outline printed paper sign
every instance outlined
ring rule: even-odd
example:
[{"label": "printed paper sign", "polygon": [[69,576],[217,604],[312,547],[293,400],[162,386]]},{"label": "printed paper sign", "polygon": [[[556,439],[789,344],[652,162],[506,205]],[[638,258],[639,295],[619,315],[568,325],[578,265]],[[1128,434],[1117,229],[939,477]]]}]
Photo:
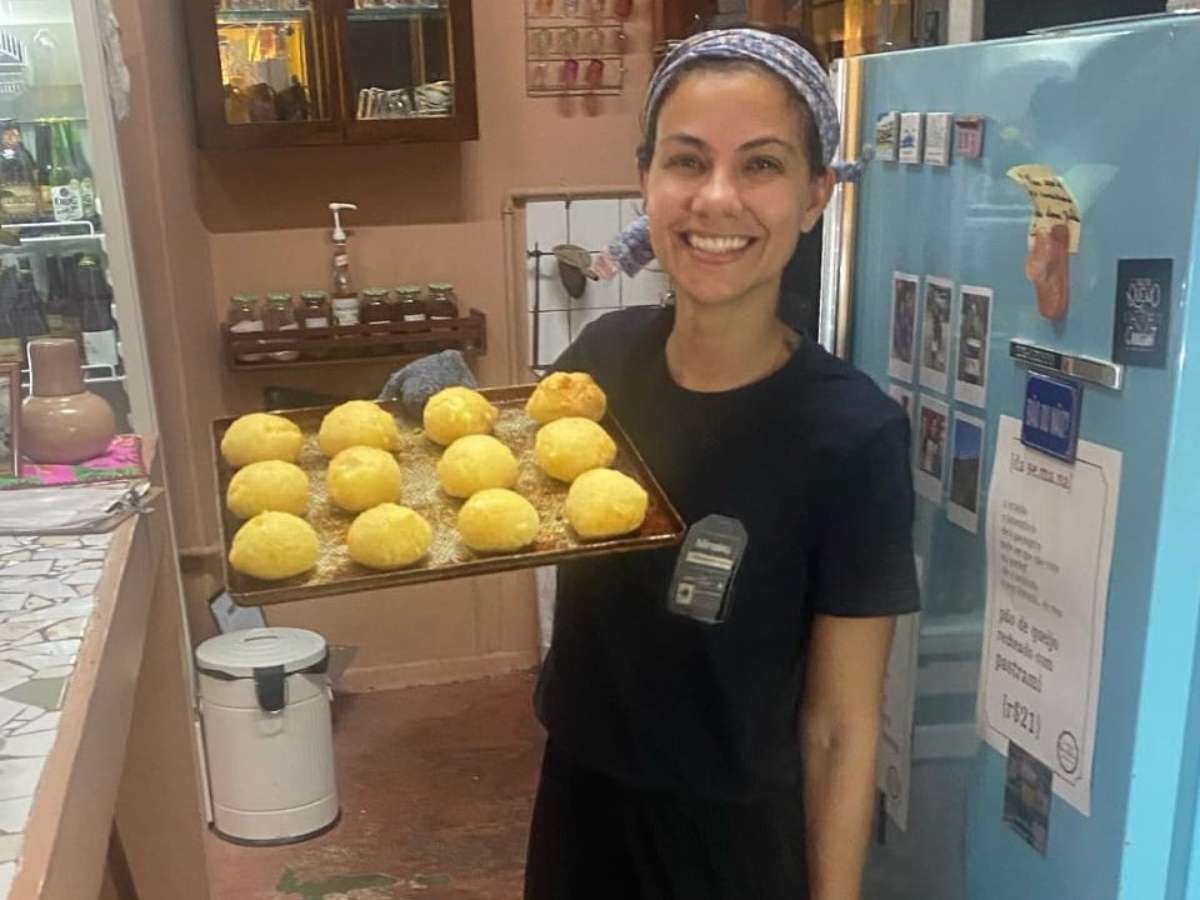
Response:
[{"label": "printed paper sign", "polygon": [[912,761],[912,745],[918,664],[919,636],[919,613],[898,617],[885,677],[882,710],[882,728],[877,761],[877,787],[884,794],[887,814],[902,831],[907,831]]},{"label": "printed paper sign", "polygon": [[982,673],[977,710],[980,733],[999,753],[1007,754],[1012,740],[1054,772],[1054,792],[1086,816],[1090,814],[1092,769],[1107,601],[1123,454],[1088,441],[1078,441],[1076,463],[1072,466],[1023,445],[1020,420],[1001,416],[987,510],[987,592]]}]

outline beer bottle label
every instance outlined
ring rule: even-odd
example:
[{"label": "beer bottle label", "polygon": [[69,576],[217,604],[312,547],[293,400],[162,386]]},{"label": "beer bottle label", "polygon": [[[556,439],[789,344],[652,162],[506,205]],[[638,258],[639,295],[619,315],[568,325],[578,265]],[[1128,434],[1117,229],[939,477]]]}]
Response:
[{"label": "beer bottle label", "polygon": [[78,188],[69,184],[52,186],[51,191],[53,204],[54,220],[58,222],[76,222],[83,219],[83,212],[81,198]]},{"label": "beer bottle label", "polygon": [[95,189],[93,179],[84,177],[80,182],[80,194],[82,214],[83,218],[87,219],[91,219],[97,214]]},{"label": "beer bottle label", "polygon": [[107,330],[99,332],[84,332],[83,337],[86,365],[99,365],[116,366],[118,362],[117,344],[114,330]]},{"label": "beer bottle label", "polygon": [[38,208],[39,196],[37,188],[32,185],[18,184],[11,184],[4,187],[4,193],[0,197],[0,207],[3,211],[4,219],[7,223],[20,224],[30,223],[36,221]]},{"label": "beer bottle label", "polygon": [[20,363],[24,362],[20,337],[7,337],[5,338],[0,338],[0,362],[9,363],[13,362]]}]

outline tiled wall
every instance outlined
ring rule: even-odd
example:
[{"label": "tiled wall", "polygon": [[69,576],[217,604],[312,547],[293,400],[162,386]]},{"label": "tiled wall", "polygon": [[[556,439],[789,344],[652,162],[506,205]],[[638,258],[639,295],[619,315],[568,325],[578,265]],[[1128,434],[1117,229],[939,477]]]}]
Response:
[{"label": "tiled wall", "polygon": [[[540,259],[528,258],[526,294],[530,319],[527,365],[549,365],[580,332],[587,323],[610,311],[630,306],[660,304],[669,286],[667,277],[655,263],[632,279],[622,274],[611,282],[589,280],[582,298],[572,299],[565,290],[558,273],[557,262],[552,255]],[[536,248],[546,252],[560,244],[568,243],[580,246],[595,254],[601,251],[622,228],[640,214],[640,198],[631,197],[622,199],[602,199],[529,202],[526,207],[526,250],[531,253]]]}]

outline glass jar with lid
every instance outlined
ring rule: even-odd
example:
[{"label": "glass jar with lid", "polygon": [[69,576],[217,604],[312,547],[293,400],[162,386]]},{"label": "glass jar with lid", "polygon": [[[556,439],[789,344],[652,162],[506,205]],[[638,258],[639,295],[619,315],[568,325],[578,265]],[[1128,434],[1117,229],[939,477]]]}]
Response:
[{"label": "glass jar with lid", "polygon": [[[329,328],[331,324],[331,308],[328,293],[322,290],[306,290],[301,293],[301,324],[305,330],[324,328]],[[308,358],[317,359],[328,356],[328,350],[323,349],[306,350],[304,355]],[[319,347],[321,341],[317,341],[313,345]]]},{"label": "glass jar with lid", "polygon": [[436,282],[428,284],[429,298],[426,305],[429,319],[433,321],[449,320],[458,319],[458,301],[452,284],[445,282]]},{"label": "glass jar with lid", "polygon": [[409,323],[422,323],[426,321],[426,307],[421,295],[421,289],[419,285],[400,285],[395,290],[396,301],[393,306],[392,313],[393,321],[401,321]]},{"label": "glass jar with lid", "polygon": [[[391,309],[388,301],[389,293],[385,288],[372,287],[363,291],[360,312],[362,324],[367,325],[390,322]],[[391,350],[385,342],[371,348],[370,355],[387,355]],[[386,336],[387,329],[372,330],[372,336],[382,338]]]},{"label": "glass jar with lid", "polygon": [[[231,297],[226,320],[230,332],[239,335],[246,335],[264,332],[264,323],[258,309],[258,299],[252,295],[238,294]],[[264,354],[248,353],[239,353],[236,358],[242,362],[261,362],[264,358]]]},{"label": "glass jar with lid", "polygon": [[[274,292],[267,295],[267,303],[263,316],[265,329],[267,333],[280,332],[286,333],[298,331],[299,327],[295,313],[291,295],[286,292]],[[291,362],[300,358],[299,350],[274,350],[269,354],[270,360],[282,362]]]}]

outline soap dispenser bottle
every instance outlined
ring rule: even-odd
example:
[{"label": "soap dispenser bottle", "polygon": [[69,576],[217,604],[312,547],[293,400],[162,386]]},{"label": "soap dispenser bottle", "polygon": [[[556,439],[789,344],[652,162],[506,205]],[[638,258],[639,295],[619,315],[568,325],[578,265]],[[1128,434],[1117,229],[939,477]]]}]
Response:
[{"label": "soap dispenser bottle", "polygon": [[333,283],[332,302],[333,324],[337,326],[351,326],[360,324],[360,308],[359,299],[354,289],[350,269],[350,262],[347,246],[347,235],[341,223],[341,212],[348,210],[358,210],[355,204],[340,202],[333,202],[328,205],[335,221],[332,236],[334,251],[332,263],[332,279]]}]

